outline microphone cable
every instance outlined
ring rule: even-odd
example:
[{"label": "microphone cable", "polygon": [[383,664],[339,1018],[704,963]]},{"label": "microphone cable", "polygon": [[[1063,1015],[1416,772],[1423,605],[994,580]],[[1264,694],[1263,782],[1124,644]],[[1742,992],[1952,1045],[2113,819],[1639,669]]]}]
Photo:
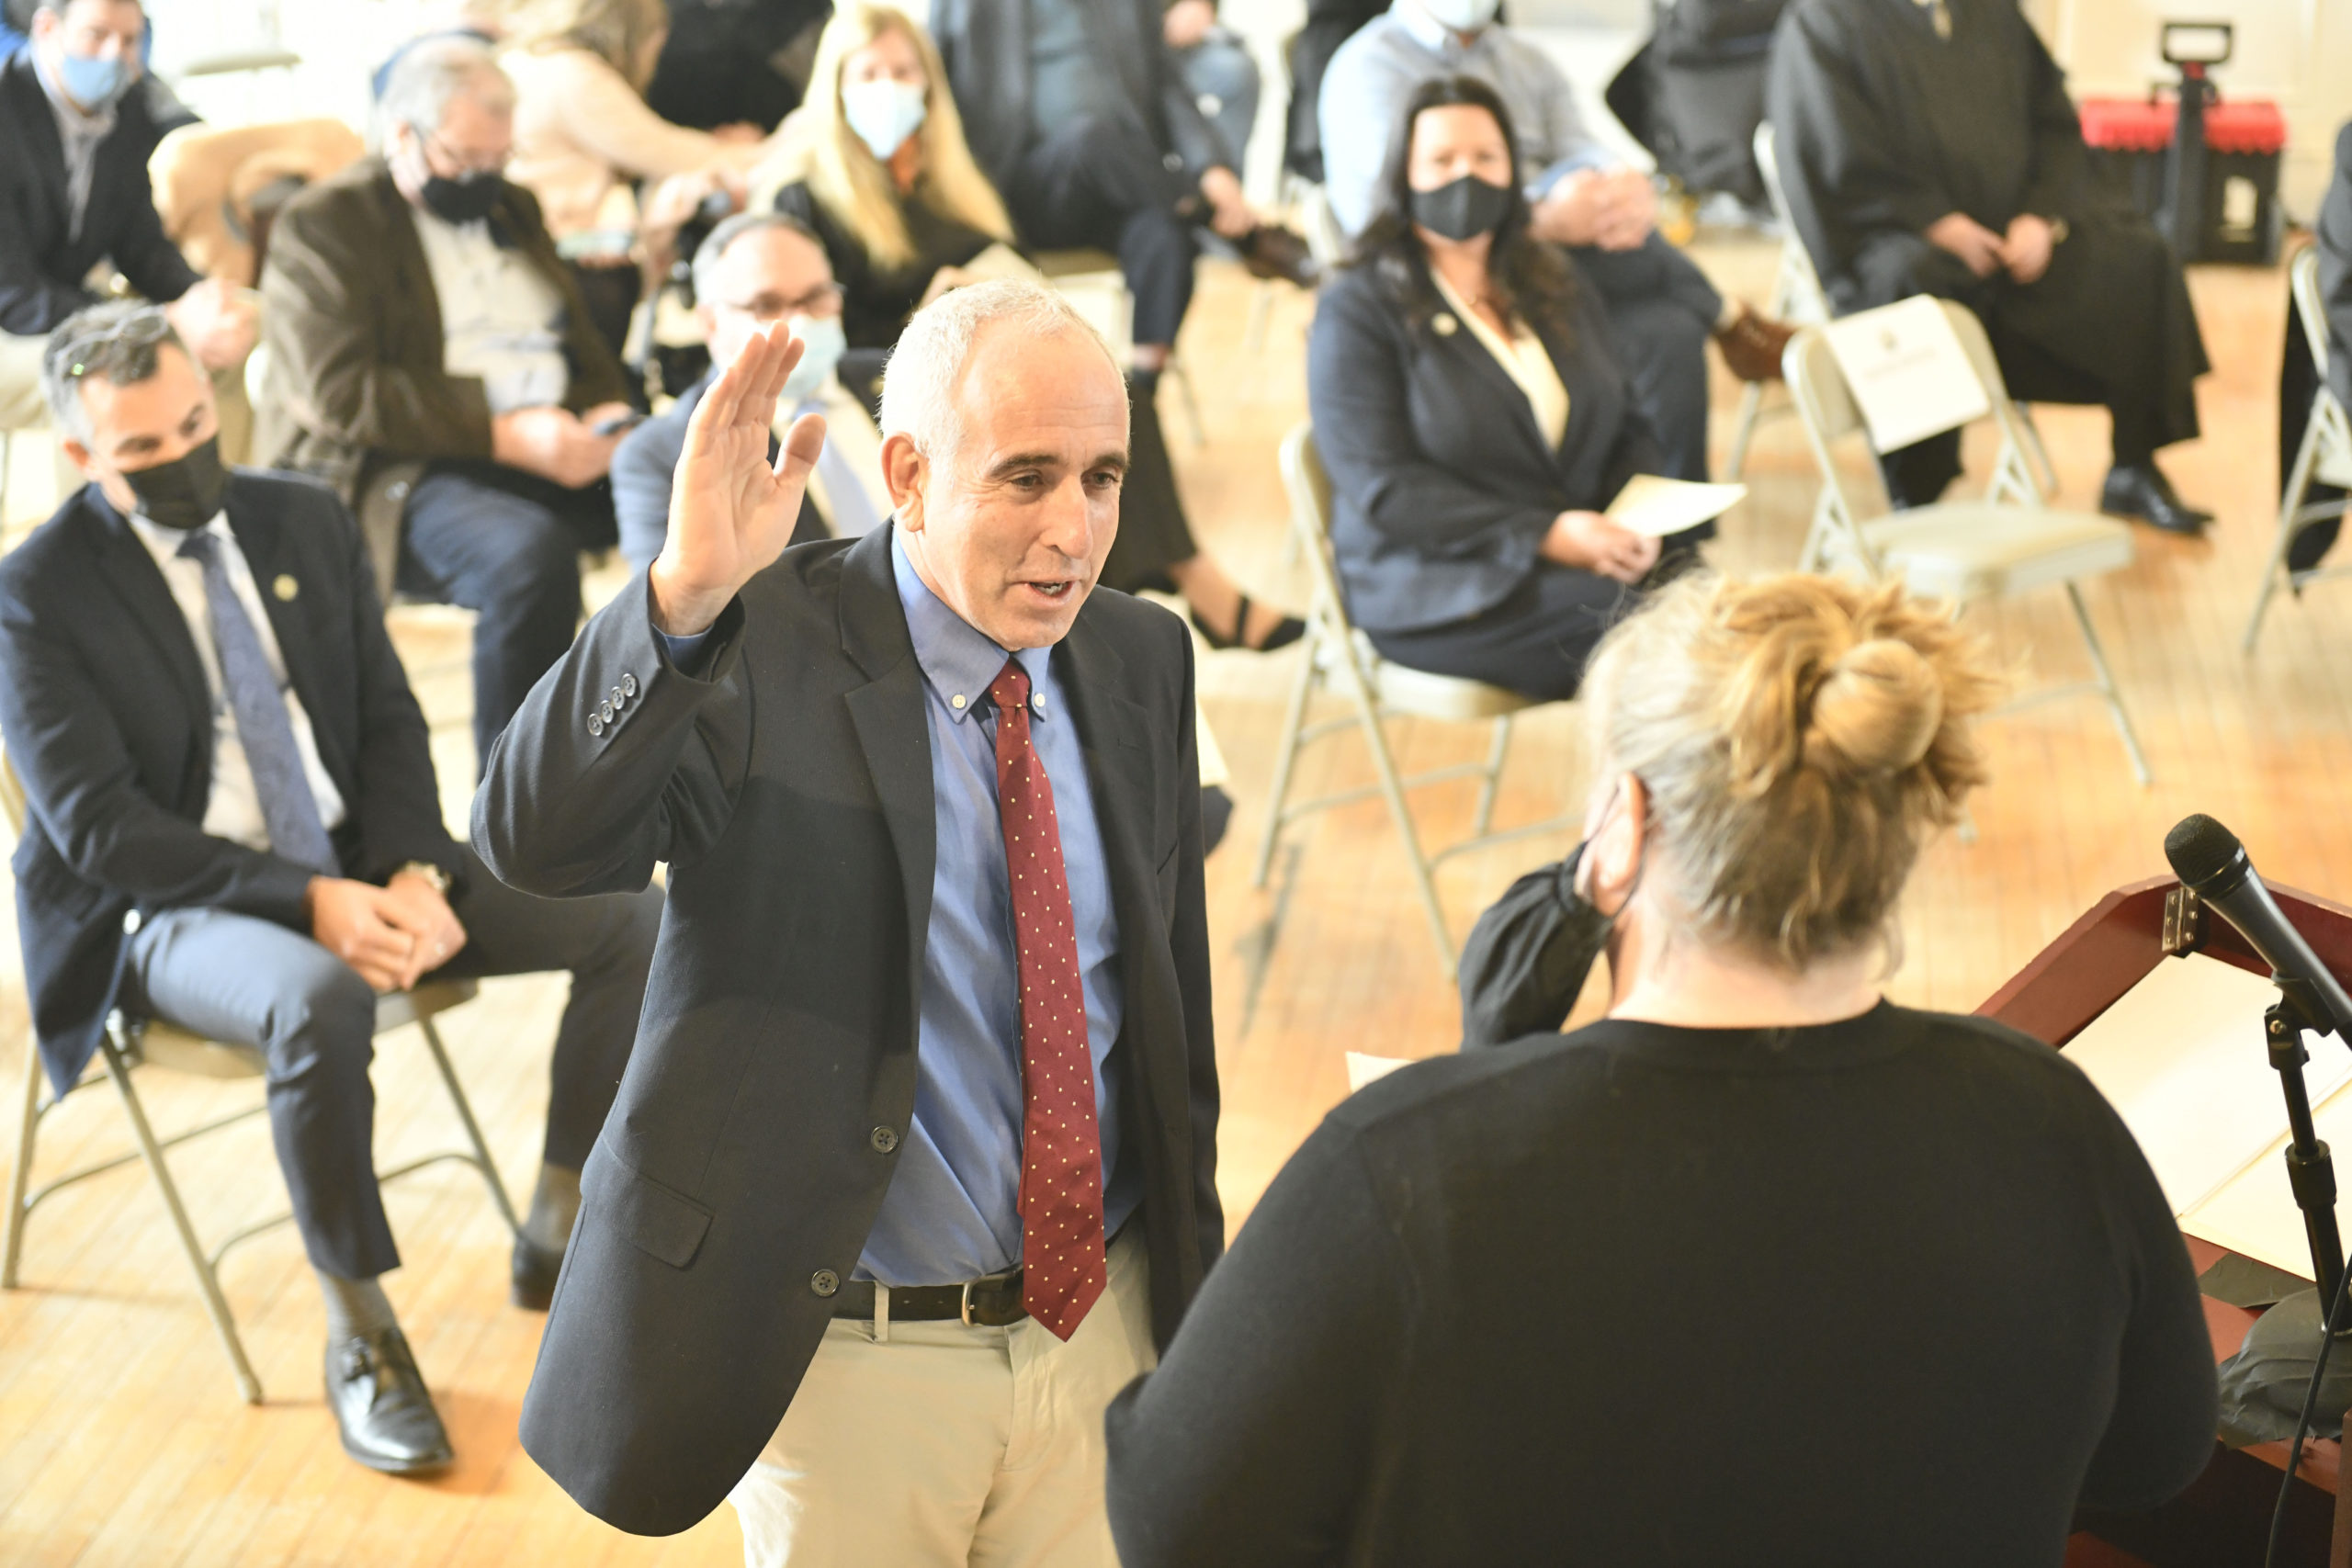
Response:
[{"label": "microphone cable", "polygon": [[2286,1472],[2276,1502],[2264,1560],[2264,1568],[2275,1568],[2284,1532],[2292,1486],[2296,1483],[2302,1450],[2310,1429],[2335,1337],[2334,1327],[2345,1310],[2348,1288],[2352,1288],[2352,1267],[2344,1269],[2334,1301],[2323,1319],[2321,1345],[2290,1447]]}]

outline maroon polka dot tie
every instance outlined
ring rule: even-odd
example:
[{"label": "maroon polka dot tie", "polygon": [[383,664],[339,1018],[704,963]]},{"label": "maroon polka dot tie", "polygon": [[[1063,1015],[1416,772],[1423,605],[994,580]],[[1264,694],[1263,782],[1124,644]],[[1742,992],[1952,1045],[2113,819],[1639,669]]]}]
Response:
[{"label": "maroon polka dot tie", "polygon": [[1016,660],[1009,662],[989,689],[998,715],[995,739],[999,795],[1018,953],[1024,1111],[1019,1205],[1023,1223],[1023,1304],[1029,1314],[1061,1339],[1068,1340],[1106,1286],[1102,1166],[1091,1053],[1070,899],[1049,778],[1031,742],[1028,677]]}]

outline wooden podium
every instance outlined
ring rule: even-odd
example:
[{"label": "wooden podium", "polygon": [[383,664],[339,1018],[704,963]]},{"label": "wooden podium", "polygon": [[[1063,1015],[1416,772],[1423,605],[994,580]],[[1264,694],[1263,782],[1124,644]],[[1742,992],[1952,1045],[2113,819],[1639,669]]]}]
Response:
[{"label": "wooden podium", "polygon": [[[2180,886],[2169,876],[2125,886],[2109,895],[2047,947],[1977,1010],[2061,1049],[2160,964],[2167,960],[2167,941],[2265,976],[2271,971],[2228,922],[2208,909],[2188,931],[2167,934],[2167,899]],[[2231,1452],[2217,1444],[2211,1465],[2184,1495],[2150,1515],[2087,1517],[2069,1547],[2068,1568],[2211,1568],[2260,1567],[2289,1445],[2274,1442]],[[2352,1568],[2352,1471],[2335,1440],[2307,1442],[2278,1562],[2297,1568]],[[2352,985],[2352,907],[2274,885],[2275,901],[2339,979]],[[2256,1314],[2209,1297],[2204,1303],[2217,1362],[2236,1352]],[[2227,1255],[2225,1249],[2192,1237],[2187,1243],[2200,1275]],[[2352,1191],[2352,1148],[2347,1148],[2338,1176]],[[2250,1053],[2247,1072],[2270,1073],[2266,1058]],[[2314,1037],[2312,1049],[2344,1049],[2346,1043]]]}]

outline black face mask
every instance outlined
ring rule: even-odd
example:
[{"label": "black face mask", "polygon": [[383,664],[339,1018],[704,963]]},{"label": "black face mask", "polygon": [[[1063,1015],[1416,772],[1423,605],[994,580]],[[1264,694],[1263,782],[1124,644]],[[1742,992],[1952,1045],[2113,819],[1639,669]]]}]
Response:
[{"label": "black face mask", "polygon": [[122,471],[121,477],[136,496],[139,514],[159,526],[185,532],[201,527],[221,510],[230,474],[220,461],[217,436],[203,441],[178,458],[141,469]]},{"label": "black face mask", "polygon": [[496,173],[478,173],[458,180],[429,173],[420,190],[420,199],[426,209],[447,222],[459,226],[489,218],[496,205],[503,181]]},{"label": "black face mask", "polygon": [[1465,175],[1439,188],[1411,193],[1411,218],[1415,223],[1450,240],[1464,242],[1496,230],[1510,209],[1511,193],[1507,186],[1491,184],[1472,175]]}]

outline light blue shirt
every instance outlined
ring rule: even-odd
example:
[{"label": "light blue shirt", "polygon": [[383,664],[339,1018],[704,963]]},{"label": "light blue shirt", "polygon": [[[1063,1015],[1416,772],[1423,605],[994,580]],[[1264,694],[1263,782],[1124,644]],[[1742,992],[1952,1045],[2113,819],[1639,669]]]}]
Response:
[{"label": "light blue shirt", "polygon": [[1411,0],[1393,0],[1392,8],[1353,34],[1333,55],[1321,85],[1317,107],[1329,202],[1334,219],[1350,235],[1363,231],[1379,205],[1383,164],[1397,120],[1413,89],[1425,80],[1447,74],[1470,75],[1494,88],[1512,118],[1522,177],[1532,199],[1574,169],[1613,167],[1621,161],[1584,126],[1566,74],[1530,39],[1501,25],[1490,25],[1466,44]]},{"label": "light blue shirt", "polygon": [[[1140,1201],[1141,1171],[1121,1166],[1117,1085],[1124,1063],[1114,1052],[1124,1016],[1119,937],[1102,842],[1076,725],[1045,648],[1011,655],[956,615],[921,580],[894,527],[891,547],[895,581],[924,683],[924,708],[935,805],[936,862],[920,998],[917,1078],[912,1122],[894,1156],[895,1173],[854,1276],[899,1287],[956,1283],[1009,1269],[1022,1258],[1023,1225],[1017,1204],[1023,1114],[1017,953],[996,779],[994,706],[986,694],[1010,657],[1017,657],[1031,682],[1031,737],[1052,789],[1071,903],[1091,1053],[1104,1185],[1106,1241],[1131,1215]],[[673,663],[690,668],[707,635],[664,638]]]}]

